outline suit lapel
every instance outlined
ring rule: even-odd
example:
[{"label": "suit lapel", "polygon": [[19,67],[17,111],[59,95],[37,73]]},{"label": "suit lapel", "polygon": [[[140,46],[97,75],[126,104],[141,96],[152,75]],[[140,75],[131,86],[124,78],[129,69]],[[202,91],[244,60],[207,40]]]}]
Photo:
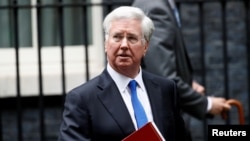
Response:
[{"label": "suit lapel", "polygon": [[166,8],[167,13],[169,13],[169,15],[172,21],[174,21],[174,22],[177,27],[178,23],[177,20],[174,14],[173,9],[172,9],[170,4],[169,4],[168,0],[164,1],[165,3],[168,8]]},{"label": "suit lapel", "polygon": [[146,87],[150,102],[152,111],[153,117],[155,123],[161,132],[162,130],[163,132],[162,122],[161,124],[162,118],[161,120],[162,114],[162,110],[164,110],[165,109],[160,109],[158,108],[163,106],[161,104],[160,100],[161,102],[161,97],[160,97],[162,92],[159,85],[158,84],[158,83],[149,78],[147,74],[145,73],[143,73],[143,79],[145,87]]},{"label": "suit lapel", "polygon": [[100,101],[104,106],[109,114],[113,117],[114,120],[118,125],[122,131],[126,134],[133,132],[135,129],[131,118],[127,108],[124,102],[116,85],[112,79],[107,72],[108,71],[104,71],[103,75],[101,77],[99,85],[103,90],[103,92],[102,93],[98,95]]},{"label": "suit lapel", "polygon": [[[169,15],[172,21],[173,21],[178,28],[178,30],[177,34],[179,34],[178,37],[180,37],[181,42],[184,42],[181,44],[185,45],[184,40],[181,34],[182,34],[181,31],[181,27],[179,27],[177,26],[178,24],[177,20],[172,9],[170,4],[168,0],[167,0],[165,1],[164,1],[167,7],[168,7],[170,8],[166,8],[167,13],[169,13]],[[187,60],[187,69],[188,67],[190,71],[191,70],[192,73],[192,68],[190,60],[188,56],[188,54],[186,49],[183,45],[181,50],[180,49],[179,47],[178,50],[180,51],[176,51],[177,53],[181,51],[182,50],[184,53],[184,55],[178,55],[181,56],[185,56],[185,59],[183,60]],[[186,63],[181,63],[182,65]],[[181,23],[181,18],[180,21]],[[183,59],[178,59],[181,60]]]}]

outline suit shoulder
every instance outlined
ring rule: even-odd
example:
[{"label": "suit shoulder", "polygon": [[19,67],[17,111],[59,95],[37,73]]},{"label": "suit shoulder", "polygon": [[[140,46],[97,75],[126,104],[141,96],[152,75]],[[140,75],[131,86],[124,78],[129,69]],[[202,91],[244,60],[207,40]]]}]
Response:
[{"label": "suit shoulder", "polygon": [[168,8],[166,3],[165,1],[161,1],[157,0],[158,1],[151,0],[153,1],[147,1],[145,4],[145,0],[134,0],[134,3],[133,1],[132,6],[137,7],[141,9],[147,14],[151,13],[152,12],[156,12],[156,11],[161,13],[161,12],[165,13],[166,9],[167,8]]},{"label": "suit shoulder", "polygon": [[169,78],[154,74],[155,73],[148,72],[144,70],[143,69],[143,74],[146,75],[146,76],[154,81],[161,83],[163,83],[167,84],[165,83],[175,85],[175,81],[173,79],[169,79]]}]

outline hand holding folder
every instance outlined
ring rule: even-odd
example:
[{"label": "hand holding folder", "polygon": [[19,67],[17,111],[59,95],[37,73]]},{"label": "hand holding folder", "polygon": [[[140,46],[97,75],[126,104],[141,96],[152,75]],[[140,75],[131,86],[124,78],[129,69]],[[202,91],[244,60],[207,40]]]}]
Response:
[{"label": "hand holding folder", "polygon": [[165,141],[165,140],[157,127],[154,122],[148,122],[148,123],[139,129],[135,131],[121,141],[146,141],[144,140],[151,141]]}]

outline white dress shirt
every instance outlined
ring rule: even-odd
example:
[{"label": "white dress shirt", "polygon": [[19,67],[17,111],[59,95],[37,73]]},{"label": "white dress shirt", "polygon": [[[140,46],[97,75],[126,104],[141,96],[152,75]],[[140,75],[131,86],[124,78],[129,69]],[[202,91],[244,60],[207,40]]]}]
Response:
[{"label": "white dress shirt", "polygon": [[[135,120],[134,112],[131,100],[131,96],[129,87],[128,86],[129,83],[132,78],[127,77],[117,72],[108,64],[107,65],[107,70],[110,75],[114,81],[119,90],[124,102],[125,103],[130,115],[134,125],[135,129],[137,129],[136,118]],[[142,75],[141,68],[140,69],[140,73],[139,71],[138,75],[133,79],[136,80],[138,84],[137,89],[137,94],[138,98],[143,106],[147,116],[148,121],[153,121],[152,111],[151,108],[148,96],[142,79]]]}]

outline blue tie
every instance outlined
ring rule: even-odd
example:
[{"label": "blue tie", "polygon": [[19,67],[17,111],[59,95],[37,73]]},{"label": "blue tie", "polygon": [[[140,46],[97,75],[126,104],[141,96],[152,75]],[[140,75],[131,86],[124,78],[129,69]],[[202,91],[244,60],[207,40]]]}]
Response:
[{"label": "blue tie", "polygon": [[131,99],[134,110],[135,117],[137,124],[138,129],[140,128],[147,123],[147,117],[143,107],[140,102],[137,96],[136,88],[137,86],[137,82],[135,80],[131,80],[129,84],[129,85],[131,92]]}]

